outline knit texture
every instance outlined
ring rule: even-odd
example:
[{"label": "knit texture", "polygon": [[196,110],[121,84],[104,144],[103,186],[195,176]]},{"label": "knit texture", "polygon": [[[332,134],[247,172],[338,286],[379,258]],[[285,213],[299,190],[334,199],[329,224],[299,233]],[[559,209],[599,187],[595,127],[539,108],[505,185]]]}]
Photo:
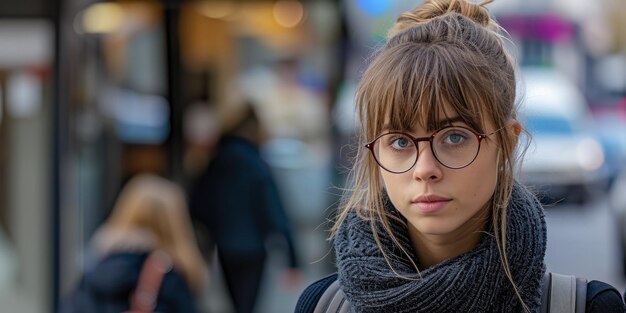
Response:
[{"label": "knit texture", "polygon": [[[340,285],[355,312],[524,312],[521,303],[504,271],[493,232],[488,230],[479,243],[473,250],[424,270],[418,274],[407,257],[393,244],[389,235],[379,225],[377,232],[393,268],[391,269],[374,240],[370,223],[359,218],[353,211],[339,229],[335,242]],[[546,228],[543,209],[535,197],[521,185],[515,184],[507,213],[507,254],[510,268],[522,299],[532,312],[540,312],[541,290],[541,280],[545,271]],[[417,259],[410,242],[405,223],[391,220],[392,229],[401,245],[417,264]],[[390,202],[386,200],[386,209],[406,222]],[[413,278],[406,279],[398,275]]]}]

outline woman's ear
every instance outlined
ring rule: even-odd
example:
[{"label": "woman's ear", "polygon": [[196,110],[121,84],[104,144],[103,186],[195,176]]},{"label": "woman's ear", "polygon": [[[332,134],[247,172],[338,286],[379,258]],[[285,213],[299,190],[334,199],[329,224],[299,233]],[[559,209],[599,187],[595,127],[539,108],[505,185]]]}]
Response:
[{"label": "woman's ear", "polygon": [[516,146],[517,142],[522,131],[522,127],[518,120],[516,119],[510,119],[507,126],[508,131],[507,132],[511,138],[514,147]]},{"label": "woman's ear", "polygon": [[522,126],[521,125],[517,119],[511,119],[509,122],[510,127],[513,127],[514,133],[517,136],[519,136],[522,130]]}]

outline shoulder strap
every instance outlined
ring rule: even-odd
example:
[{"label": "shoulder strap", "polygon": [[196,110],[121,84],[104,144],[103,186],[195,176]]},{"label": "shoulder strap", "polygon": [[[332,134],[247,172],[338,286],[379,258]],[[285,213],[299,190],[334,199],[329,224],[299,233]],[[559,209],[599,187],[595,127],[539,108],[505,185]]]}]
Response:
[{"label": "shoulder strap", "polygon": [[131,298],[131,311],[136,312],[152,312],[156,307],[158,295],[162,280],[165,274],[171,270],[172,266],[172,260],[165,252],[158,250],[151,253],[147,258],[140,273],[137,286]]},{"label": "shoulder strap", "polygon": [[586,297],[587,283],[586,279],[580,278],[570,275],[565,275],[556,273],[546,272],[544,276],[542,288],[543,292],[542,299],[542,313],[584,313],[586,305]]},{"label": "shoulder strap", "polygon": [[320,298],[314,310],[314,313],[345,313],[349,312],[350,306],[349,302],[345,299],[345,295],[341,289],[339,285],[338,280],[335,280],[324,292]]}]

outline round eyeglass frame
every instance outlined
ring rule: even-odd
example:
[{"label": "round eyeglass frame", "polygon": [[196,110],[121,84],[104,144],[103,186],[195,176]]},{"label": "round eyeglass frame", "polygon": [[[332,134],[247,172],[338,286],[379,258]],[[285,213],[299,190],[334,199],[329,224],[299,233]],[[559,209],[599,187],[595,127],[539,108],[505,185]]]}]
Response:
[{"label": "round eyeglass frame", "polygon": [[[414,137],[404,132],[395,131],[386,133],[379,136],[369,143],[364,146],[369,149],[374,159],[379,166],[390,173],[399,174],[405,173],[411,170],[417,162],[419,155],[419,147],[418,143],[424,141],[428,141],[430,144],[431,151],[438,162],[445,167],[451,169],[462,169],[472,164],[477,157],[480,151],[482,140],[487,138],[487,137],[496,133],[504,128],[501,128],[490,133],[484,134],[479,133],[476,131],[467,127],[461,126],[449,125],[439,129],[429,136],[423,137]],[[474,156],[466,165],[459,167],[452,167],[445,164],[438,157],[433,146],[433,140],[437,134],[449,128],[461,128],[467,130],[475,135],[478,141],[478,148]],[[376,156],[374,149],[375,144],[380,138],[390,134],[400,134],[406,136],[412,140],[415,146],[417,152],[414,161],[408,169],[401,171],[393,171],[383,166]]]}]

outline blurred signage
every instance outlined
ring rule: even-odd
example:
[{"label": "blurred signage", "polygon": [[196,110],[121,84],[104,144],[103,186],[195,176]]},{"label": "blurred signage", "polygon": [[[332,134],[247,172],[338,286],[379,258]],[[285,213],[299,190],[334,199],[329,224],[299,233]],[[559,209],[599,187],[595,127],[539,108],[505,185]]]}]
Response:
[{"label": "blurred signage", "polygon": [[0,21],[0,40],[3,44],[0,50],[0,67],[5,68],[13,68],[38,64],[47,64],[51,60],[53,47],[53,28],[51,23],[47,21],[35,19],[31,20],[16,20],[6,19]]},{"label": "blurred signage", "polygon": [[101,109],[105,115],[113,118],[116,122],[116,128],[118,136],[123,142],[137,144],[160,144],[164,142],[169,134],[170,127],[169,122],[170,117],[169,104],[166,99],[158,95],[144,94],[129,90],[112,88],[105,91],[101,104]]},{"label": "blurred signage", "polygon": [[575,24],[558,15],[552,14],[547,15],[509,15],[499,18],[500,23],[510,34],[523,40],[530,40],[551,43],[561,43],[570,41],[574,38],[576,30]]}]

